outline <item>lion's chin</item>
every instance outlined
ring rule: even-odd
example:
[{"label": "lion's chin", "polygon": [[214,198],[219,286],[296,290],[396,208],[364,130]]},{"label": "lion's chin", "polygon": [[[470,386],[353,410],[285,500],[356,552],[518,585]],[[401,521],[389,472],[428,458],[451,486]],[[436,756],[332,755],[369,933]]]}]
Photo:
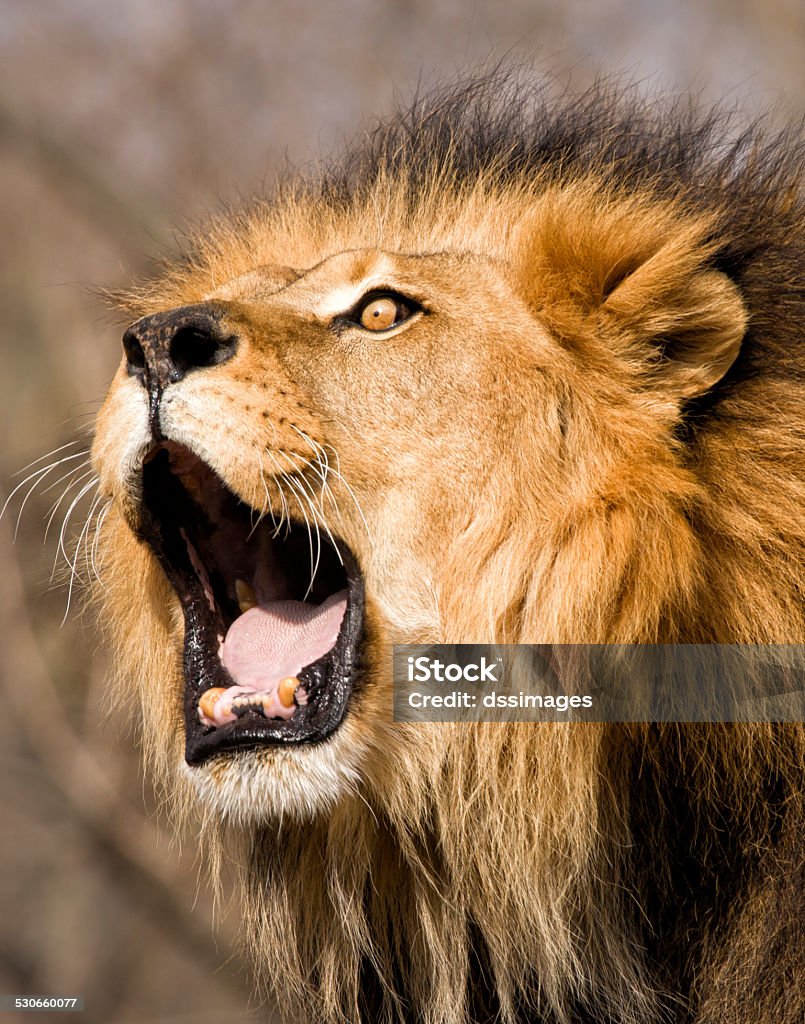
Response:
[{"label": "lion's chin", "polygon": [[347,722],[338,734],[323,743],[290,749],[269,748],[224,753],[198,766],[190,766],[183,759],[181,768],[203,810],[229,825],[251,828],[289,818],[304,822],[330,813],[339,802],[355,790],[360,778],[361,745],[350,735],[351,731]]}]

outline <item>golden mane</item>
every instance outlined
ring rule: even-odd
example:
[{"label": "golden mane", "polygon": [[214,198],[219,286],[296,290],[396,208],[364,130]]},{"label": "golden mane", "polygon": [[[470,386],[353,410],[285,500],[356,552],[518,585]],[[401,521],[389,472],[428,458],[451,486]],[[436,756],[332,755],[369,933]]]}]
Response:
[{"label": "golden mane", "polygon": [[[332,253],[373,246],[409,255],[458,251],[492,260],[563,349],[548,374],[561,412],[523,414],[520,444],[504,451],[470,523],[447,543],[431,640],[579,643],[805,643],[803,429],[801,146],[757,127],[726,144],[724,119],[673,107],[652,108],[606,87],[561,105],[509,78],[491,77],[436,96],[378,126],[363,145],[309,179],[287,178],[272,198],[216,224],[193,240],[188,258],[119,300],[135,316],[192,304],[268,265],[311,268]],[[289,1020],[456,1023],[471,1021],[597,1021],[795,1024],[802,1002],[786,986],[795,975],[801,892],[792,881],[801,860],[803,729],[781,724],[407,726],[385,722],[364,737],[372,769],[324,813],[253,828],[206,823],[214,861],[239,852],[248,940],[262,985]],[[182,816],[193,813],[191,788],[174,766],[182,758],[176,610],[161,572],[113,509],[99,543],[103,605],[122,680],[162,680],[161,692],[142,686],[145,748]],[[529,470],[529,445],[549,449],[539,482]],[[689,354],[703,344],[709,356],[702,364]],[[602,422],[602,401],[618,415]]]}]

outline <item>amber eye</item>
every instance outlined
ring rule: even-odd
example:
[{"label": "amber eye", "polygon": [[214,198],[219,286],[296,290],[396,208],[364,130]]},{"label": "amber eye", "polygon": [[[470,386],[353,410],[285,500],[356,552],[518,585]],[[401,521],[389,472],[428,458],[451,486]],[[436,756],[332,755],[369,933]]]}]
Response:
[{"label": "amber eye", "polygon": [[357,311],[357,320],[363,328],[372,331],[384,331],[400,323],[409,317],[414,310],[413,305],[407,303],[400,297],[388,294],[371,296]]}]

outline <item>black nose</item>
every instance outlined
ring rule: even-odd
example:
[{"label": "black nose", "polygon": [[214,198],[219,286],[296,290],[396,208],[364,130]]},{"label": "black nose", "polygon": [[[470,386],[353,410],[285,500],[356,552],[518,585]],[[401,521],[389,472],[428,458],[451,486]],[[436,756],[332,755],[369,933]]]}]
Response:
[{"label": "black nose", "polygon": [[202,304],[183,307],[139,319],[124,333],[123,342],[129,374],[138,378],[152,395],[159,395],[167,386],[183,379],[189,371],[221,364],[233,356],[237,347],[237,336],[222,326],[222,310]]}]

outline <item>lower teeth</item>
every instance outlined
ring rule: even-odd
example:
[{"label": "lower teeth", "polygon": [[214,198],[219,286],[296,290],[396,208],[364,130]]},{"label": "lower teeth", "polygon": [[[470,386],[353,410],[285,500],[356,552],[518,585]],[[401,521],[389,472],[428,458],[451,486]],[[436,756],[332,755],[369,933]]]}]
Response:
[{"label": "lower teeth", "polygon": [[206,726],[217,727],[235,720],[249,711],[259,712],[267,719],[279,719],[288,720],[294,713],[297,705],[304,706],[307,702],[307,694],[297,677],[285,677],[278,683],[276,688],[268,691],[242,692],[226,698],[227,690],[219,687],[209,688],[198,700],[198,712],[201,723]]}]

